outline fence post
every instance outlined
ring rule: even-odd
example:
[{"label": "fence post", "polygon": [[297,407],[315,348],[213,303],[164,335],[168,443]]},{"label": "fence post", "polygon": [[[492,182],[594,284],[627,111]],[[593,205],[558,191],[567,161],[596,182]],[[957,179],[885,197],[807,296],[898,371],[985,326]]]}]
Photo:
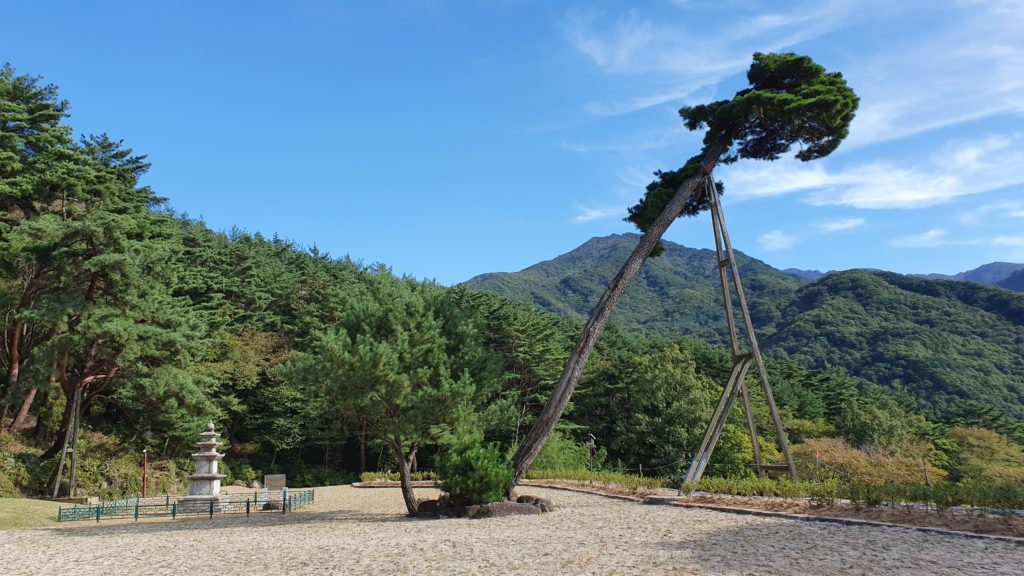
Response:
[{"label": "fence post", "polygon": [[96,510],[96,522],[99,523],[100,521],[101,512],[102,508],[101,507],[97,507]]},{"label": "fence post", "polygon": [[209,516],[212,520],[214,509],[214,501],[211,499],[209,503]]},{"label": "fence post", "polygon": [[174,519],[176,518],[177,506],[177,502],[176,502],[172,504],[172,519]]},{"label": "fence post", "polygon": [[246,516],[249,517],[250,513],[250,500],[247,496],[246,503]]},{"label": "fence post", "polygon": [[165,507],[169,505],[169,494],[167,495],[165,495]]},{"label": "fence post", "polygon": [[135,505],[134,516],[135,521],[137,521],[139,516],[139,505],[138,500]]}]

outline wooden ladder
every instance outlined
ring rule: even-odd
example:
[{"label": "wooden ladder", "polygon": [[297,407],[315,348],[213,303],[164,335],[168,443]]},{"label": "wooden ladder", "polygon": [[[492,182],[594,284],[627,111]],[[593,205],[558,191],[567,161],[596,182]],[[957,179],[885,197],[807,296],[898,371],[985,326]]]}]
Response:
[{"label": "wooden ladder", "polygon": [[[715,239],[717,259],[733,361],[733,369],[713,414],[699,449],[694,455],[684,482],[696,482],[701,479],[726,422],[738,393],[741,399],[752,444],[756,468],[760,477],[764,477],[767,470],[786,470],[793,481],[798,479],[797,473],[770,385],[754,331],[741,281],[738,267],[726,226],[718,192],[713,176],[709,174],[705,179],[705,192],[708,196]],[[767,464],[763,462],[745,379],[751,364],[755,365],[771,413],[778,442],[785,460],[783,464]],[[732,293],[734,288],[742,321],[740,327],[748,346],[742,346],[734,312]]]}]

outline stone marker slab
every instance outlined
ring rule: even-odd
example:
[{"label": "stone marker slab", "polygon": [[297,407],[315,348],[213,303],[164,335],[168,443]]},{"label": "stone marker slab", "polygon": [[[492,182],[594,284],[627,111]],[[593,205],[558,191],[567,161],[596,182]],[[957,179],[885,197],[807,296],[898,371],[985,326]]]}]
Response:
[{"label": "stone marker slab", "polygon": [[286,475],[284,474],[264,475],[264,488],[270,491],[278,491],[283,490],[286,486]]}]

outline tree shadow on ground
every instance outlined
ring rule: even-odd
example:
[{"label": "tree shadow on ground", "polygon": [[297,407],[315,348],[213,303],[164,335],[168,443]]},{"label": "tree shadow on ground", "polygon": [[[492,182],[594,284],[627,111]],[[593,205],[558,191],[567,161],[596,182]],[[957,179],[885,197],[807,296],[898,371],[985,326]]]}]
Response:
[{"label": "tree shadow on ground", "polygon": [[678,531],[653,545],[658,549],[675,555],[689,567],[701,573],[784,574],[862,574],[891,573],[928,575],[949,572],[984,575],[992,574],[995,566],[1007,567],[1006,559],[1020,557],[1020,547],[1012,543],[993,541],[978,545],[970,537],[924,533],[906,528],[845,525],[837,523],[772,518],[746,517],[741,525],[731,522],[720,528],[706,528],[716,522],[703,522],[697,517],[692,519],[704,529]]}]

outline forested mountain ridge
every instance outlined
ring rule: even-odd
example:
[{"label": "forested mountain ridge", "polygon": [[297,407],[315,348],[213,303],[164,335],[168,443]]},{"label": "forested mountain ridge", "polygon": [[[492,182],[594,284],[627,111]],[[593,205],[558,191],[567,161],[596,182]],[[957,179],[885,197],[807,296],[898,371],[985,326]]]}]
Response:
[{"label": "forested mountain ridge", "polygon": [[[835,272],[809,283],[740,254],[742,279],[749,296],[751,312],[766,355],[793,359],[815,370],[839,367],[868,381],[911,391],[921,409],[948,418],[973,417],[981,410],[1021,425],[1024,415],[1024,295],[972,282],[933,280],[873,270]],[[623,329],[664,334],[686,334],[721,342],[725,323],[714,253],[665,242],[665,256],[649,259],[635,285],[628,290],[613,318]],[[634,234],[594,238],[569,253],[516,273],[479,275],[465,284],[532,303],[561,314],[586,315],[637,238]]]},{"label": "forested mountain ridge", "polygon": [[[665,241],[663,254],[646,262],[635,282],[628,289],[612,315],[612,321],[653,334],[685,334],[725,343],[725,321],[715,252],[708,250],[696,250]],[[574,250],[516,273],[495,273],[480,275],[469,280],[463,285],[533,303],[546,310],[573,317],[586,317],[639,239],[639,234],[617,234],[591,239]],[[758,315],[768,303],[795,290],[803,281],[736,251],[742,277],[753,314]]]},{"label": "forested mountain ridge", "polygon": [[953,275],[935,274],[921,274],[913,275],[928,279],[935,280],[948,280],[972,282],[989,285],[999,285],[1004,280],[1017,271],[1024,269],[1024,264],[1004,262],[992,262],[973,269]]},{"label": "forested mountain ridge", "polygon": [[1024,268],[1015,272],[997,283],[998,286],[1019,292],[1024,292]]},{"label": "forested mountain ridge", "polygon": [[802,288],[777,303],[777,321],[761,327],[762,344],[771,356],[794,359],[811,368],[840,367],[867,380],[883,384],[899,383],[918,399],[919,405],[935,413],[956,416],[972,410],[973,402],[992,407],[1017,422],[1024,422],[1024,295],[972,283],[927,280],[893,273],[854,270],[834,274]]}]

